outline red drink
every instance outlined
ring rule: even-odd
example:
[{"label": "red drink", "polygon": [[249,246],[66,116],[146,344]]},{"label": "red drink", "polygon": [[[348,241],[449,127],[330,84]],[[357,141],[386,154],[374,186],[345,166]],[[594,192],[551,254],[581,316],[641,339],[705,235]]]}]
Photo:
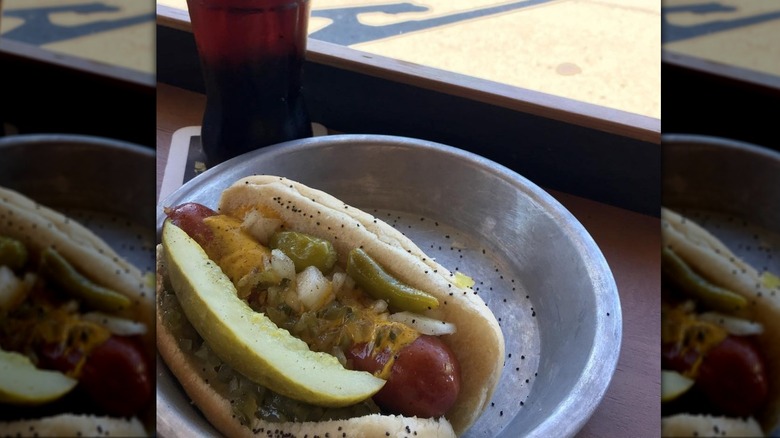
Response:
[{"label": "red drink", "polygon": [[289,140],[312,136],[311,125],[302,94],[302,71],[306,47],[310,1],[306,0],[188,0],[189,13],[203,71],[207,98],[202,127],[201,138],[209,167],[233,157],[261,147]]}]

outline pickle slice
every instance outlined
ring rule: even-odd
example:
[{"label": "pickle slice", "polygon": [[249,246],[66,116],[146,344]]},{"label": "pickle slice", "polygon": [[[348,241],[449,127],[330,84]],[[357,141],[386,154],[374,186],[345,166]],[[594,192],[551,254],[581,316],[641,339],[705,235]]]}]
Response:
[{"label": "pickle slice", "polygon": [[38,369],[27,357],[18,353],[0,350],[0,402],[21,405],[38,405],[53,401],[63,396],[72,390],[77,384],[76,380],[56,371]]},{"label": "pickle slice", "polygon": [[336,407],[347,406],[367,399],[381,389],[385,381],[365,372],[348,370],[332,355],[311,351],[305,342],[292,336],[288,331],[279,328],[264,314],[254,312],[245,302],[238,298],[236,290],[231,281],[214,262],[210,260],[202,248],[183,231],[167,220],[163,226],[162,241],[165,259],[171,283],[181,306],[189,321],[219,358],[252,381],[290,398],[321,406]]},{"label": "pickle slice", "polygon": [[668,402],[674,400],[689,390],[694,385],[694,380],[684,376],[676,371],[666,370],[662,370],[662,402]]}]

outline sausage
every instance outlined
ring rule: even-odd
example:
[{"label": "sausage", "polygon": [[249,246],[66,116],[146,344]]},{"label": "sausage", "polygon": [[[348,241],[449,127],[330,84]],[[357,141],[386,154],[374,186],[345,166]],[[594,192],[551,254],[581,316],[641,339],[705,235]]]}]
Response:
[{"label": "sausage", "polygon": [[[422,335],[402,349],[395,357],[387,383],[373,398],[379,407],[386,411],[407,416],[415,416],[429,418],[442,416],[454,405],[460,390],[461,379],[459,365],[452,350],[436,336]],[[348,350],[347,357],[356,369],[373,373],[380,371],[391,358],[389,354],[385,351],[374,354],[366,344],[358,344]]]},{"label": "sausage", "polygon": [[696,383],[714,406],[727,416],[750,416],[764,404],[767,399],[769,389],[766,374],[766,367],[763,359],[754,345],[745,337],[729,336],[706,353],[699,368]]},{"label": "sausage", "polygon": [[63,373],[67,373],[75,369],[84,356],[84,352],[79,349],[69,349],[65,350],[61,344],[57,343],[46,343],[37,348],[37,354],[39,362],[39,367],[43,369],[49,369],[59,371]]},{"label": "sausage", "polygon": [[116,336],[112,336],[104,343],[94,349],[88,357],[82,369],[80,383],[93,400],[110,415],[123,416],[129,416],[135,414],[150,402],[153,394],[154,380],[148,359],[140,346],[133,338]]},{"label": "sausage", "polygon": [[173,207],[165,208],[164,212],[169,219],[177,226],[186,232],[192,238],[202,246],[211,241],[213,237],[213,231],[202,221],[208,217],[217,215],[217,212],[199,203],[186,203]]},{"label": "sausage", "polygon": [[[695,379],[695,386],[698,391],[718,413],[728,416],[749,416],[756,412],[765,402],[768,396],[768,386],[765,361],[754,344],[746,337],[729,335],[721,342],[703,354]],[[683,373],[691,369],[700,357],[700,353],[690,351],[684,355],[674,346],[670,344],[662,346],[662,367]]]},{"label": "sausage", "polygon": [[[150,361],[146,356],[139,342],[132,338],[120,336],[111,336],[103,343],[93,349],[84,362],[79,377],[79,388],[86,393],[98,409],[109,415],[122,416],[131,416],[136,414],[150,402],[153,394],[154,382],[153,370],[149,366]],[[66,373],[73,370],[83,357],[83,353],[74,349],[66,354],[55,345],[46,345],[40,351],[41,365],[45,368],[54,369]]]}]

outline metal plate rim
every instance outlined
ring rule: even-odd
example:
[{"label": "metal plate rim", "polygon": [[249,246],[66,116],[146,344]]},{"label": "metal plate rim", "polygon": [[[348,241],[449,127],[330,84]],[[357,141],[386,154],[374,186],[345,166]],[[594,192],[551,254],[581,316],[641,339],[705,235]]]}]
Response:
[{"label": "metal plate rim", "polygon": [[77,144],[102,147],[106,147],[128,151],[153,158],[156,155],[153,149],[121,140],[103,137],[81,134],[49,133],[41,134],[18,134],[0,137],[0,148],[8,148],[22,146],[27,146],[51,144]]},{"label": "metal plate rim", "polygon": [[739,150],[758,156],[762,156],[774,160],[780,160],[780,152],[745,141],[708,135],[698,134],[674,133],[662,134],[662,143],[669,146],[682,145],[706,145],[724,149]]}]

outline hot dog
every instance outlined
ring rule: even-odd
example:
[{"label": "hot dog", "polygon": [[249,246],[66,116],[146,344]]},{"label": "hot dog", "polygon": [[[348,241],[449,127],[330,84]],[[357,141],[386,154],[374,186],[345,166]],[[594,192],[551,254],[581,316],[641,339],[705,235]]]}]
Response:
[{"label": "hot dog", "polygon": [[664,370],[678,373],[688,379],[689,390],[675,399],[664,403],[662,424],[664,436],[694,436],[721,435],[761,436],[769,433],[780,421],[780,359],[776,341],[780,335],[780,286],[772,274],[760,273],[743,261],[713,235],[690,219],[665,207],[662,211],[663,251],[662,366]]},{"label": "hot dog", "polygon": [[[211,355],[205,342],[195,335],[198,347],[178,345],[177,339],[194,335],[193,327],[170,329],[170,320],[179,320],[183,312],[174,311],[176,295],[164,262],[158,269],[158,298],[158,342],[161,355],[200,410],[222,432],[230,436],[248,436],[263,429],[282,433],[339,434],[375,436],[404,431],[422,436],[450,436],[463,433],[485,408],[500,376],[504,344],[497,322],[482,300],[458,284],[457,278],[425,255],[412,242],[390,226],[326,194],[281,177],[257,176],[242,179],[222,193],[218,208],[189,203],[166,207],[167,222],[185,231],[221,269],[235,286],[235,293],[250,306],[306,342],[310,350],[334,354],[347,369],[375,376],[385,381],[377,392],[359,403],[339,408],[317,407],[307,403],[289,402],[293,407],[272,419],[267,405],[249,409],[259,415],[237,415],[235,405],[246,402],[232,397],[201,372],[197,379],[186,376],[201,364],[194,356],[202,355],[221,368],[219,358]],[[280,250],[295,268],[297,278],[310,276],[314,264],[328,279],[322,284],[337,284],[335,292],[312,299],[307,295],[276,297],[280,285],[291,281],[274,279],[266,270],[253,270],[250,265],[277,264]],[[363,280],[385,275],[392,284],[374,292]],[[350,316],[334,326],[322,321],[347,312]],[[253,236],[254,244],[237,243],[246,237],[235,237],[233,233]],[[308,251],[321,245],[328,246],[324,252]],[[167,261],[163,244],[159,260]],[[283,308],[294,316],[277,315]],[[366,329],[369,334],[359,333],[358,326]],[[299,408],[303,414],[289,413]]]},{"label": "hot dog", "polygon": [[[154,372],[152,360],[155,353],[153,317],[154,293],[151,281],[137,268],[122,258],[105,242],[78,222],[15,191],[0,187],[0,316],[0,356],[4,374],[22,380],[40,378],[73,383],[55,394],[18,391],[9,378],[0,385],[0,403],[3,407],[0,432],[15,436],[53,436],[84,435],[147,436],[153,434],[154,402]],[[32,385],[30,391],[40,391],[40,385]]]},{"label": "hot dog", "polygon": [[[344,353],[355,369],[376,373],[381,372],[390,360],[394,361],[387,383],[373,399],[379,406],[392,412],[409,416],[436,417],[444,415],[454,403],[459,391],[460,383],[459,365],[453,353],[438,337],[428,336],[419,336],[410,341],[404,348],[377,352],[373,341],[347,346]],[[205,248],[216,248],[214,234],[204,220],[208,218],[218,216],[216,212],[200,204],[186,203],[167,210],[167,214],[173,223],[182,228]],[[207,250],[215,260],[219,258],[219,248],[211,251]],[[244,250],[251,251],[262,246],[258,243]],[[243,233],[237,227],[232,233]],[[234,282],[239,282],[238,278],[234,278]],[[404,328],[399,324],[398,329]]]}]

